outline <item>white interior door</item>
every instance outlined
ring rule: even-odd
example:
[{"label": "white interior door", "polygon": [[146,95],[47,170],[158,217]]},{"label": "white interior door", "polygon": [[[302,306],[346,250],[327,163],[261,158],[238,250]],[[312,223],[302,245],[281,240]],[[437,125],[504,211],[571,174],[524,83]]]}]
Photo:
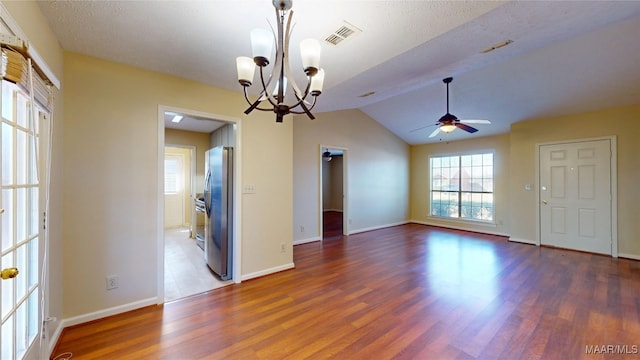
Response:
[{"label": "white interior door", "polygon": [[611,165],[611,140],[599,140],[548,145],[544,145],[539,147],[540,185],[539,194],[540,202],[540,237],[541,244],[597,253],[612,254]]},{"label": "white interior door", "polygon": [[177,154],[165,153],[165,228],[174,228],[183,226],[185,223],[185,171],[185,160],[183,154]]},{"label": "white interior door", "polygon": [[47,186],[47,181],[42,171],[38,171],[38,159],[47,160],[45,147],[37,145],[39,136],[47,130],[38,121],[46,120],[44,111],[36,110],[36,116],[30,116],[32,108],[28,95],[15,85],[2,80],[2,121],[0,141],[2,151],[0,195],[2,207],[1,222],[1,251],[0,267],[3,279],[0,283],[0,314],[1,318],[0,333],[0,358],[5,359],[32,359],[41,358],[40,326],[42,317],[40,302],[42,296],[40,284],[41,265],[45,232],[40,224],[44,224],[43,201]]}]

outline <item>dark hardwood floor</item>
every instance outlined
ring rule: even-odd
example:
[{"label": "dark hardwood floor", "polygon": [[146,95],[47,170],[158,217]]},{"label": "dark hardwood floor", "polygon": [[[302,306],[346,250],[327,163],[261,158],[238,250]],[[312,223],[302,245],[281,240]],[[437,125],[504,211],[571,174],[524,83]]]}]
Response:
[{"label": "dark hardwood floor", "polygon": [[343,236],[343,213],[338,211],[323,211],[323,239],[339,236]]},{"label": "dark hardwood floor", "polygon": [[[500,237],[409,224],[294,247],[295,269],[229,286],[160,306],[149,307],[64,330],[54,353],[72,352],[74,359],[471,359],[637,359],[640,340],[640,262],[509,242]],[[596,354],[586,354],[587,347]]]}]

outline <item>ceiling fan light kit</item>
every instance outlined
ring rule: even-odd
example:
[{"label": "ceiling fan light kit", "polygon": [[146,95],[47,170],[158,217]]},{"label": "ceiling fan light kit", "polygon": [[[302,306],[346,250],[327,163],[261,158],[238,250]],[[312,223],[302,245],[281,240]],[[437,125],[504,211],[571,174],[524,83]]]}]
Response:
[{"label": "ceiling fan light kit", "polygon": [[470,126],[466,123],[483,124],[490,124],[490,120],[460,120],[454,115],[449,112],[449,85],[453,79],[452,77],[448,77],[442,80],[446,85],[446,114],[441,117],[436,124],[438,126],[429,136],[429,138],[435,137],[439,132],[449,133],[453,132],[457,128],[459,128],[470,133],[474,133],[478,131],[478,130]]},{"label": "ceiling fan light kit", "polygon": [[[264,29],[254,29],[251,33],[251,37],[253,58],[239,56],[236,60],[238,80],[244,91],[245,98],[250,107],[244,111],[247,115],[256,109],[263,111],[273,111],[276,115],[276,122],[282,122],[285,114],[305,114],[311,119],[315,119],[311,111],[315,105],[317,97],[321,94],[324,80],[324,70],[319,67],[321,48],[320,43],[314,39],[303,40],[300,45],[302,62],[304,72],[307,77],[307,83],[303,92],[297,85],[291,73],[287,54],[291,32],[293,11],[292,6],[292,0],[272,0],[276,12],[277,26],[277,34]],[[256,66],[259,68],[262,89],[256,101],[250,101],[247,88],[252,85]],[[291,86],[296,99],[294,103],[289,105],[284,103],[286,90],[288,82]],[[265,77],[265,67],[269,65],[275,38],[276,47],[275,60],[271,74]],[[266,100],[270,105],[266,107],[259,106]],[[305,101],[309,95],[313,98],[311,102]]]},{"label": "ceiling fan light kit", "polygon": [[323,160],[328,162],[329,161],[333,160],[332,159],[331,153],[327,150],[324,153],[323,151],[322,158]]}]

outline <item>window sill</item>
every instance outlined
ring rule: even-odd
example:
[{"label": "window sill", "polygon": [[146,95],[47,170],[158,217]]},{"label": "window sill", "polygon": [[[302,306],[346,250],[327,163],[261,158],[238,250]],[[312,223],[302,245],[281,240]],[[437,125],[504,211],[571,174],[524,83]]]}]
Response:
[{"label": "window sill", "polygon": [[428,221],[433,222],[456,224],[460,224],[492,228],[496,228],[497,224],[494,222],[487,222],[481,221],[467,220],[456,218],[449,218],[433,216],[427,216]]}]

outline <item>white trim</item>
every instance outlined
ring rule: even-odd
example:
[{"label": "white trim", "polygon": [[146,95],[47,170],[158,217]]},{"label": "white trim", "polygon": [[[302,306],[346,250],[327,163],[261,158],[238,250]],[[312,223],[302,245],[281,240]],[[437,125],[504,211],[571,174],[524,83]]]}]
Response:
[{"label": "white trim", "polygon": [[0,16],[14,34],[15,35],[23,40],[27,42],[27,51],[29,55],[37,65],[45,74],[50,81],[57,89],[61,89],[61,83],[33,45],[28,39],[27,35],[13,18],[2,2],[0,2]]},{"label": "white trim", "polygon": [[88,322],[111,316],[134,310],[148,306],[156,305],[156,297],[146,299],[133,302],[85,314],[62,320],[60,326],[64,328]]},{"label": "white trim", "polygon": [[400,221],[402,222],[393,223],[382,225],[365,228],[351,230],[350,235],[360,233],[376,230],[392,227],[397,226],[404,225],[409,223],[412,221]]},{"label": "white trim", "polygon": [[536,163],[535,170],[536,194],[536,245],[541,246],[541,222],[540,213],[541,209],[540,186],[540,159],[539,155],[542,146],[565,144],[578,143],[596,141],[608,140],[610,145],[610,176],[611,198],[610,203],[611,219],[611,256],[615,258],[619,257],[618,250],[618,220],[617,209],[618,205],[617,198],[617,136],[613,135],[611,136],[606,136],[589,138],[573,139],[558,141],[536,143],[535,159]]},{"label": "white trim", "polygon": [[618,248],[618,230],[617,197],[617,176],[618,172],[617,167],[617,136],[610,136],[610,146],[611,156],[610,160],[611,182],[611,225],[612,257],[619,257]]},{"label": "white trim", "polygon": [[[465,225],[485,227],[496,228],[497,224],[493,222],[482,221],[480,220],[475,220],[464,218],[452,218],[433,216],[426,216],[427,220],[430,224],[447,223]],[[459,226],[457,225],[451,225],[454,226]]]},{"label": "white trim", "polygon": [[54,350],[56,346],[64,328],[63,324],[64,320],[57,323],[58,326],[56,328],[52,336],[48,339],[49,343],[48,344],[48,348],[46,349],[47,353],[47,358],[51,358]]},{"label": "white trim", "polygon": [[535,240],[531,240],[518,238],[509,237],[508,241],[514,242],[528,244],[539,246],[539,245]]},{"label": "white trim", "polygon": [[[433,201],[433,194],[434,190],[432,188],[433,182],[432,165],[432,161],[434,158],[453,157],[458,157],[459,161],[462,156],[482,155],[490,153],[492,156],[492,181],[495,181],[496,173],[495,165],[496,149],[489,148],[490,149],[481,149],[473,150],[475,149],[460,152],[446,153],[430,154],[428,158],[429,197],[428,201],[429,211],[426,217],[430,218],[441,219],[447,221],[454,221],[472,224],[483,224],[483,226],[498,226],[494,223],[488,222],[481,220],[462,220],[459,218],[451,218],[436,216],[438,217],[431,216]],[[491,192],[494,197],[493,203],[496,204],[496,198],[495,183]],[[495,217],[496,212],[495,205],[491,215]],[[461,187],[457,191],[458,195],[464,192]],[[460,162],[460,171],[462,171],[462,165]]]},{"label": "white trim", "polygon": [[293,241],[293,246],[298,245],[315,242],[319,241],[323,241],[321,237],[314,237],[312,238],[302,239]]},{"label": "white trim", "polygon": [[156,228],[157,234],[157,261],[158,267],[157,276],[157,304],[161,304],[165,303],[164,294],[164,247],[165,243],[164,234],[164,184],[160,180],[164,175],[164,152],[165,140],[164,133],[165,129],[164,120],[164,113],[168,112],[181,113],[196,117],[231,123],[235,127],[234,168],[235,175],[234,180],[234,227],[233,246],[234,250],[233,269],[233,281],[239,284],[242,280],[241,270],[242,252],[242,146],[241,140],[242,136],[241,118],[239,118],[204,112],[196,110],[174,107],[158,104],[158,170],[157,177],[158,181],[157,198],[158,203],[157,210]]},{"label": "white trim", "polygon": [[458,225],[454,223],[448,224],[444,224],[437,222],[425,221],[415,220],[411,220],[408,222],[424,225],[437,227],[457,230],[473,232],[486,234],[507,237],[511,236],[509,234],[493,231],[482,229],[476,229],[468,227]]},{"label": "white trim", "polygon": [[625,253],[618,253],[618,257],[620,258],[624,258],[633,260],[637,260],[640,261],[640,255],[629,254]]},{"label": "white trim", "polygon": [[247,280],[264,276],[283,271],[295,268],[295,264],[293,262],[291,263],[271,268],[270,269],[266,269],[251,273],[242,275],[242,281],[246,281]]}]

